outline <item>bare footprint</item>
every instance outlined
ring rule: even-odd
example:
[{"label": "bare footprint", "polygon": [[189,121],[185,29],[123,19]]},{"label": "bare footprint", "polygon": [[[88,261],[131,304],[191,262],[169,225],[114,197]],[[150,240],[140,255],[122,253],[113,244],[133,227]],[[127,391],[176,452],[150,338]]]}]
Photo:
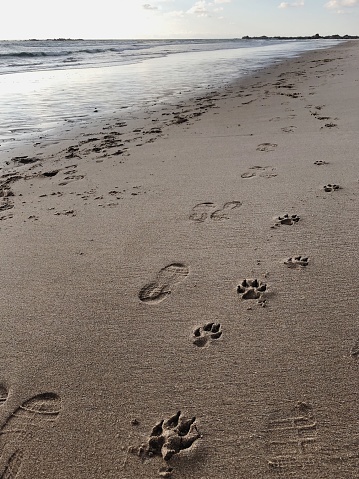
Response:
[{"label": "bare footprint", "polygon": [[205,203],[200,203],[196,205],[192,208],[192,212],[189,217],[190,220],[198,222],[203,222],[207,218],[210,213],[210,211],[216,206],[211,202],[203,202]]},{"label": "bare footprint", "polygon": [[272,178],[277,176],[276,170],[277,169],[270,166],[253,166],[248,169],[255,171],[244,172],[246,173],[241,174],[241,177],[245,179],[250,178],[252,178],[258,176],[264,178]]},{"label": "bare footprint", "polygon": [[156,277],[155,281],[149,283],[142,288],[139,293],[139,298],[142,302],[155,304],[164,300],[172,292],[172,288],[177,284],[183,281],[189,275],[189,268],[185,265],[181,263],[173,263],[160,270]]},{"label": "bare footprint", "polygon": [[210,217],[214,220],[219,221],[217,220],[229,219],[229,211],[230,211],[241,206],[243,204],[239,201],[232,201],[224,204],[223,208],[217,210],[212,213]]},{"label": "bare footprint", "polygon": [[263,144],[259,144],[256,149],[259,151],[267,152],[272,151],[274,151],[277,146],[278,146],[277,144],[267,143],[261,143]]},{"label": "bare footprint", "polygon": [[23,456],[23,452],[21,450],[17,450],[10,456],[5,466],[5,468],[3,474],[1,475],[1,479],[14,479],[17,477],[21,467],[22,463]]},{"label": "bare footprint", "polygon": [[22,451],[36,430],[40,430],[47,424],[56,420],[61,410],[61,399],[56,393],[42,393],[26,401],[20,406],[15,411],[4,423],[0,430],[0,449],[1,453],[0,462],[0,478],[15,478],[21,464]]}]

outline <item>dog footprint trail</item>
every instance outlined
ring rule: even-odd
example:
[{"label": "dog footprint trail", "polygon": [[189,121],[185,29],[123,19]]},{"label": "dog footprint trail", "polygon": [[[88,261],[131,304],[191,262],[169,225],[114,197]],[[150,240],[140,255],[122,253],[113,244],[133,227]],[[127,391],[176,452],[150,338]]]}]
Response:
[{"label": "dog footprint trail", "polygon": [[269,415],[266,432],[267,446],[268,454],[267,461],[269,469],[277,476],[286,478],[289,476],[296,476],[299,472],[308,467],[314,466],[316,462],[317,442],[317,424],[314,416],[312,407],[305,403],[299,402],[289,411],[279,410]]},{"label": "dog footprint trail", "polygon": [[0,449],[1,453],[0,464],[0,477],[14,478],[21,465],[22,450],[27,444],[36,430],[40,430],[48,424],[54,422],[57,418],[61,410],[61,399],[56,393],[42,393],[26,401],[20,406],[15,411],[5,422],[0,430]]},{"label": "dog footprint trail", "polygon": [[300,256],[291,257],[284,261],[284,263],[288,268],[299,269],[303,268],[307,266],[308,266],[309,260],[309,258],[304,256],[302,256],[298,255]]},{"label": "dog footprint trail", "polygon": [[167,463],[174,455],[179,454],[182,450],[189,449],[201,436],[197,428],[196,421],[196,417],[188,418],[182,415],[181,411],[178,412],[167,420],[162,420],[154,426],[151,433],[146,446],[142,449],[142,458],[148,457],[159,456],[163,458]]},{"label": "dog footprint trail", "polygon": [[271,226],[271,228],[275,228],[279,227],[283,225],[287,225],[291,226],[299,222],[300,218],[301,217],[295,214],[292,215],[286,214],[282,216],[278,216],[275,220],[275,222],[274,226]]},{"label": "dog footprint trail", "polygon": [[338,190],[342,188],[339,185],[335,184],[328,184],[323,187],[323,188],[325,192],[333,192]]},{"label": "dog footprint trail", "polygon": [[254,300],[263,301],[263,298],[267,290],[267,284],[256,279],[244,279],[237,287],[237,292],[240,296],[242,300]]},{"label": "dog footprint trail", "polygon": [[222,335],[221,325],[219,323],[215,323],[211,322],[213,323],[208,323],[201,327],[196,328],[193,333],[193,344],[201,348],[207,345],[209,345],[212,340],[218,340]]},{"label": "dog footprint trail", "polygon": [[143,303],[156,304],[164,300],[172,291],[173,287],[185,280],[189,273],[189,267],[182,263],[173,263],[161,269],[157,275],[154,281],[149,283],[142,288],[139,293],[139,298]]}]

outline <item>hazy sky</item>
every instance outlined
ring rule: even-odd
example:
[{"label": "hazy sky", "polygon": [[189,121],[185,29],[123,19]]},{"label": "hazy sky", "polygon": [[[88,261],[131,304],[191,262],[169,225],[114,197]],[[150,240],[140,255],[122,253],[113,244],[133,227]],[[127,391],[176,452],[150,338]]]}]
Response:
[{"label": "hazy sky", "polygon": [[84,38],[216,38],[241,37],[245,35],[304,35],[318,33],[322,35],[331,34],[359,34],[359,0],[291,0],[283,2],[278,0],[98,0],[9,0],[1,6],[2,25],[0,31],[0,39],[55,38],[59,37]]}]

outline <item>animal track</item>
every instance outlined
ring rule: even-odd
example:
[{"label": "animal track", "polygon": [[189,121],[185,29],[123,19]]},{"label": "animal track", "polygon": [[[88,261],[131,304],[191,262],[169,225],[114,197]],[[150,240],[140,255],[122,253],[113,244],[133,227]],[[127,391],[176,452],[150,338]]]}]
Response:
[{"label": "animal track", "polygon": [[268,450],[271,456],[268,460],[268,466],[287,477],[288,473],[287,469],[295,469],[315,465],[315,457],[313,454],[317,449],[317,426],[311,406],[302,402],[298,402],[295,407],[288,411],[278,410],[269,416],[267,431],[267,438]]},{"label": "animal track", "polygon": [[342,188],[338,185],[334,184],[327,184],[329,185],[325,185],[323,188],[325,192],[332,192],[340,189]]},{"label": "animal track", "polygon": [[193,343],[194,344],[199,347],[203,347],[207,345],[212,340],[218,339],[222,336],[221,325],[214,323],[206,323],[203,327],[199,327],[194,330],[193,334],[194,338]]},{"label": "animal track", "polygon": [[204,222],[208,217],[213,220],[218,221],[225,219],[229,219],[229,212],[234,209],[239,207],[243,204],[239,201],[232,201],[224,204],[225,205],[221,208],[211,212],[215,207],[216,207],[214,203],[210,202],[201,203],[195,206],[192,210],[192,212],[188,219],[198,222]]},{"label": "animal track", "polygon": [[284,214],[286,215],[277,217],[274,227],[277,227],[283,225],[292,225],[296,223],[300,220],[300,217],[297,215],[292,215]]},{"label": "animal track", "polygon": [[323,160],[318,160],[314,162],[314,165],[320,166],[329,164],[330,163]]},{"label": "animal track", "polygon": [[173,455],[180,453],[180,451],[191,447],[193,443],[201,437],[200,433],[198,431],[195,417],[188,419],[181,414],[180,410],[175,415],[165,421],[163,420],[154,426],[146,447],[143,453],[144,456],[161,456],[165,461],[169,461]]},{"label": "animal track", "polygon": [[289,268],[293,268],[304,267],[308,265],[309,259],[308,257],[298,256],[294,257],[292,257],[288,259],[284,262]]},{"label": "animal track", "polygon": [[256,149],[259,151],[267,152],[272,151],[278,146],[277,144],[267,143],[261,143],[263,144],[259,144]]},{"label": "animal track", "polygon": [[21,465],[22,449],[30,439],[35,430],[44,427],[45,423],[50,423],[56,420],[61,410],[61,399],[57,394],[51,393],[42,393],[26,401],[16,409],[14,413],[4,422],[0,430],[0,449],[1,453],[0,464],[0,478],[5,478],[14,479]]},{"label": "animal track", "polygon": [[161,269],[157,275],[155,281],[152,282],[144,286],[139,293],[139,298],[142,302],[155,304],[164,300],[172,292],[172,288],[177,284],[183,281],[189,275],[189,268],[185,265],[181,263],[173,263]]},{"label": "animal track", "polygon": [[241,298],[245,300],[260,299],[267,289],[267,284],[262,282],[255,279],[244,279],[241,283],[237,288],[237,293],[241,295]]}]

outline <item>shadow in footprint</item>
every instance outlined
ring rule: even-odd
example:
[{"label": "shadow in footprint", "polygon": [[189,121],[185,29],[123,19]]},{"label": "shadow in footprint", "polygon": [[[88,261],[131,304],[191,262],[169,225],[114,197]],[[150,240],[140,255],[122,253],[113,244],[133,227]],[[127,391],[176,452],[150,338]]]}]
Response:
[{"label": "shadow in footprint", "polygon": [[246,300],[251,300],[256,299],[260,300],[265,292],[267,291],[267,287],[266,283],[261,282],[256,279],[244,279],[237,287],[237,292],[241,297],[241,299]]},{"label": "shadow in footprint", "polygon": [[0,430],[0,449],[1,453],[0,464],[0,478],[14,478],[21,466],[22,450],[27,444],[36,430],[43,428],[47,424],[56,420],[61,410],[61,399],[56,393],[42,393],[26,401],[20,406],[15,411],[4,423]]},{"label": "shadow in footprint", "polygon": [[209,344],[213,340],[219,339],[222,335],[221,326],[220,324],[212,323],[207,323],[202,327],[198,327],[193,333],[194,339],[192,343],[198,347],[203,347]]},{"label": "shadow in footprint", "polygon": [[286,267],[293,268],[298,268],[305,267],[308,265],[309,259],[308,257],[300,256],[296,256],[294,257],[289,258],[283,263],[288,266]]},{"label": "shadow in footprint", "polygon": [[160,270],[156,277],[156,280],[144,286],[140,291],[138,296],[142,302],[155,304],[164,300],[172,292],[172,288],[177,284],[183,281],[189,275],[189,268],[185,265],[181,263],[173,263]]},{"label": "shadow in footprint", "polygon": [[179,453],[185,449],[189,449],[197,439],[198,440],[201,436],[198,431],[195,417],[187,418],[181,414],[180,410],[175,415],[166,420],[161,421],[155,425],[151,432],[147,447],[142,451],[142,457],[161,456],[165,461],[169,461],[171,457]]},{"label": "shadow in footprint", "polygon": [[329,185],[325,185],[323,188],[325,192],[331,192],[336,191],[342,188],[339,185],[335,184],[327,184]]},{"label": "shadow in footprint", "polygon": [[270,228],[276,228],[281,226],[282,225],[290,225],[290,226],[295,224],[300,221],[300,216],[293,214],[294,215],[285,214],[285,215],[277,217],[276,220],[275,224]]},{"label": "shadow in footprint", "polygon": [[1,384],[0,385],[0,406],[5,402],[8,396],[8,392],[5,386]]}]

